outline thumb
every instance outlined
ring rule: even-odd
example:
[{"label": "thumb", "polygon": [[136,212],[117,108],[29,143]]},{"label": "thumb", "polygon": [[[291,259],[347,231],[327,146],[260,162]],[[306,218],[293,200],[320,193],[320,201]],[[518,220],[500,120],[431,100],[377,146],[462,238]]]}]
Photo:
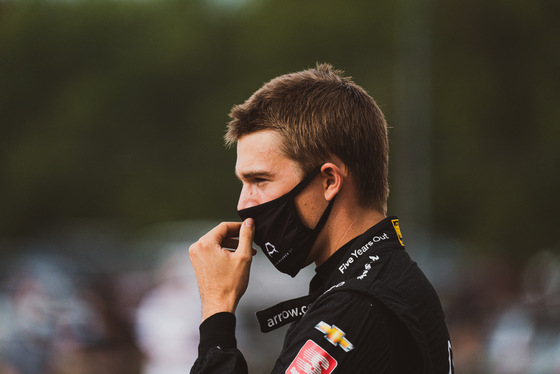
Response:
[{"label": "thumb", "polygon": [[239,235],[239,242],[238,247],[236,252],[241,251],[250,255],[254,255],[252,245],[254,234],[254,220],[251,218],[247,218],[243,223],[240,230]]}]

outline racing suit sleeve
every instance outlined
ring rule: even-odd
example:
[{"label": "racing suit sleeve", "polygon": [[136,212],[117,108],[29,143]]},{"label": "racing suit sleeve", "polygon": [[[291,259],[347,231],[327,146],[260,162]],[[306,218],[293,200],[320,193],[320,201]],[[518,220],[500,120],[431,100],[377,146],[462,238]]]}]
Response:
[{"label": "racing suit sleeve", "polygon": [[237,348],[237,344],[235,334],[236,316],[231,313],[224,312],[213,315],[205,320],[200,326],[200,332],[199,355],[189,373],[194,374],[244,374],[248,373],[247,364],[242,354]]},{"label": "racing suit sleeve", "polygon": [[[333,292],[332,294],[318,300],[306,314],[288,330],[282,351],[272,371],[273,374],[330,373],[361,373],[394,374],[421,372],[422,359],[408,332],[384,306],[368,296],[353,292]],[[235,316],[230,313],[219,313],[210,317],[201,324],[200,333],[199,356],[191,370],[191,374],[248,374],[247,363],[237,347],[235,335]]]}]

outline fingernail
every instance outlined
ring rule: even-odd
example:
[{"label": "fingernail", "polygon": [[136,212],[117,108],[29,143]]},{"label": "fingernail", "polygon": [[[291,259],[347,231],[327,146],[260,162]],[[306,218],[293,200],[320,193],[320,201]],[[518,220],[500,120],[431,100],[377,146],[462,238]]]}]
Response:
[{"label": "fingernail", "polygon": [[248,218],[242,223],[246,226],[249,227],[253,227],[254,225],[254,220],[252,218]]}]

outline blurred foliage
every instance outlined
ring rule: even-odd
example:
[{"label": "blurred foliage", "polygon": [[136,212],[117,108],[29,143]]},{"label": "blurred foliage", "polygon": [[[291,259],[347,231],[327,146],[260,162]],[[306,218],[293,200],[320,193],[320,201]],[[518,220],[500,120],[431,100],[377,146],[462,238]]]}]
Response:
[{"label": "blurred foliage", "polygon": [[535,250],[560,245],[555,233],[560,220],[556,214],[560,208],[560,199],[556,196],[560,188],[560,109],[557,103],[560,96],[560,46],[556,40],[560,32],[560,24],[554,19],[560,10],[560,3],[555,1],[513,2],[494,0],[467,2],[453,1],[441,2],[434,36],[436,47],[434,59],[434,173],[435,219],[444,229],[475,243],[477,248],[486,251],[497,250],[522,258]]},{"label": "blurred foliage", "polygon": [[[13,238],[31,235],[50,227],[77,221],[109,219],[135,227],[161,221],[198,218],[233,219],[239,186],[234,177],[235,150],[225,150],[221,141],[230,107],[245,100],[262,83],[279,74],[314,66],[316,62],[328,61],[352,76],[377,99],[392,127],[399,128],[394,120],[396,48],[395,19],[407,1],[259,0],[241,2],[209,1],[4,1],[0,3],[0,236]],[[435,3],[431,29],[430,89],[431,95],[432,222],[435,232],[449,235],[484,251],[511,252],[522,257],[536,249],[559,244],[554,236],[560,200],[554,195],[560,188],[559,75],[560,49],[556,40],[560,27],[554,18],[560,10],[557,0],[526,2],[441,0]]]}]

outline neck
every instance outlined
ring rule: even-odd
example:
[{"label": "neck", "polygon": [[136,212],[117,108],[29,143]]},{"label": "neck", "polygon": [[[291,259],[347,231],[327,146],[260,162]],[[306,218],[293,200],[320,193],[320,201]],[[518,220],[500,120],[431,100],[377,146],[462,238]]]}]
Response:
[{"label": "neck", "polygon": [[387,216],[377,210],[357,208],[359,209],[340,209],[331,211],[331,215],[317,240],[312,251],[316,251],[315,262],[316,266],[320,266],[323,263],[342,246],[352,239],[362,234],[371,227],[378,223]]}]

